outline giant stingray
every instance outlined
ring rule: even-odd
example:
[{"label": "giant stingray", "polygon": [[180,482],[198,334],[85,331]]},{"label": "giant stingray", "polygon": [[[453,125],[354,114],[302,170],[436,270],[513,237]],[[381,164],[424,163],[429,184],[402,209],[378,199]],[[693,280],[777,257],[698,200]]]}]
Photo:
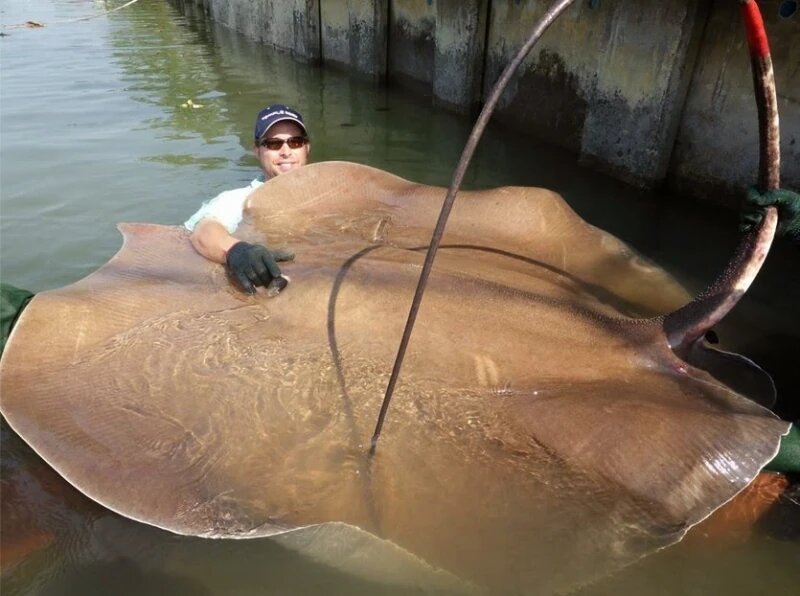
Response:
[{"label": "giant stingray", "polygon": [[[775,453],[788,426],[755,401],[770,402],[772,381],[747,359],[709,349],[702,336],[744,292],[766,254],[777,220],[773,209],[746,239],[725,274],[707,292],[685,306],[687,295],[665,272],[637,256],[619,240],[581,220],[558,195],[545,189],[512,187],[460,193],[432,269],[431,229],[445,199],[445,190],[410,182],[371,167],[328,161],[271,180],[251,196],[239,237],[293,249],[297,260],[284,268],[292,283],[277,297],[244,295],[232,286],[223,268],[196,255],[183,228],[123,224],[124,248],[97,272],[68,287],[38,294],[19,320],[0,364],[3,415],[24,440],[67,480],[97,502],[128,517],[179,533],[210,537],[261,538],[339,521],[367,531],[480,586],[531,587],[540,592],[569,589],[680,539],[686,531],[744,488]],[[378,452],[368,456],[371,433],[421,269],[432,271]],[[762,187],[777,187],[774,159],[762,169]],[[552,18],[571,3],[562,0],[552,12]]]}]

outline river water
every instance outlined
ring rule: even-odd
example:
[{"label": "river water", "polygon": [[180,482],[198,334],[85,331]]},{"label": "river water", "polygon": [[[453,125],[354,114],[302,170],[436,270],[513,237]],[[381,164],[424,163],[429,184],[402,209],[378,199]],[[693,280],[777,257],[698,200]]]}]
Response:
[{"label": "river water", "polygon": [[[430,107],[430,100],[395,89],[377,88],[341,73],[300,64],[205,19],[195,6],[145,0],[111,13],[124,2],[72,0],[6,0],[0,9],[2,58],[0,142],[0,273],[3,281],[36,291],[63,286],[85,276],[107,261],[121,246],[116,222],[181,223],[206,199],[225,189],[245,185],[257,170],[249,150],[253,114],[269,103],[282,101],[302,110],[312,134],[312,160],[342,159],[376,166],[417,182],[446,186],[470,128],[470,120]],[[2,583],[3,594],[167,593],[172,594],[405,594],[410,587],[336,569],[266,540],[235,542],[183,538],[121,518],[88,501],[52,473],[4,424],[3,429],[3,523],[29,528],[23,540],[3,544]],[[468,188],[514,185],[545,186],[560,192],[585,219],[616,234],[670,271],[693,292],[702,289],[723,266],[737,242],[736,214],[665,193],[643,192],[577,167],[572,156],[555,148],[540,145],[508,129],[491,128],[465,181]],[[590,593],[757,594],[767,589],[788,592],[800,582],[799,545],[761,532],[747,539],[698,550],[681,543],[591,588]],[[773,373],[779,392],[778,411],[788,418],[800,417],[796,401],[800,380],[796,354],[800,336],[800,278],[797,248],[779,242],[750,294],[718,330],[724,346],[748,355]],[[40,28],[12,27],[30,19],[47,25]],[[16,492],[27,495],[23,504],[13,498]]]}]

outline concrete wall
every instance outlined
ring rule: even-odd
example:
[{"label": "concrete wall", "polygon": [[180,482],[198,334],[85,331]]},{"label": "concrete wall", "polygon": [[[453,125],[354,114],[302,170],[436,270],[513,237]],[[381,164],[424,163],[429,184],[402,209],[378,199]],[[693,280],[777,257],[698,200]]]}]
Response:
[{"label": "concrete wall", "polygon": [[322,60],[327,64],[342,66],[354,72],[378,80],[385,79],[387,72],[387,47],[389,0],[321,0],[320,8]]},{"label": "concrete wall", "polygon": [[392,0],[388,35],[389,53],[388,73],[390,78],[404,83],[415,82],[431,95],[435,102],[461,112],[472,112],[481,101],[489,0]]},{"label": "concrete wall", "polygon": [[481,103],[485,52],[485,44],[488,21],[489,0],[437,0],[434,65],[432,85],[434,98],[439,103],[464,112],[472,112]]},{"label": "concrete wall", "polygon": [[[717,2],[708,21],[700,55],[693,72],[668,178],[679,189],[692,195],[717,201],[724,201],[725,193],[756,183],[758,156],[758,125],[749,57],[738,7],[735,2]],[[782,186],[800,190],[800,13],[791,18],[781,18],[778,13],[782,2],[760,0],[759,4],[769,37],[777,89],[781,136]]]},{"label": "concrete wall", "polygon": [[429,88],[433,76],[435,48],[436,12],[436,0],[391,0],[388,40],[389,46],[389,70],[390,78],[406,82],[410,80],[422,83]]},{"label": "concrete wall", "polygon": [[[551,26],[523,64],[499,107],[497,119],[524,127],[539,137],[577,152],[582,161],[635,183],[650,185],[664,178],[670,158],[689,73],[683,66],[694,61],[705,15],[700,0],[638,0],[634,2],[600,2],[594,10],[588,2],[575,4]],[[512,0],[493,0],[490,20],[485,89],[486,94],[551,3],[546,1],[517,2]],[[659,23],[656,31],[647,23]]]},{"label": "concrete wall", "polygon": [[317,63],[320,59],[320,0],[199,0],[206,8],[213,19],[241,32],[252,39],[291,54],[302,61]]},{"label": "concrete wall", "polygon": [[[755,108],[749,62],[738,4],[735,0],[604,0],[574,3],[548,31],[520,69],[503,98],[495,119],[575,152],[583,163],[639,186],[670,185],[695,196],[730,202],[730,194],[755,181],[758,159]],[[469,113],[481,103],[511,57],[528,36],[533,25],[551,4],[551,0],[194,0],[205,5],[212,17],[266,44],[291,52],[300,59],[340,66],[363,76],[409,83],[435,102]],[[760,0],[773,52],[781,113],[784,187],[800,188],[800,16],[778,17],[782,0]]]}]

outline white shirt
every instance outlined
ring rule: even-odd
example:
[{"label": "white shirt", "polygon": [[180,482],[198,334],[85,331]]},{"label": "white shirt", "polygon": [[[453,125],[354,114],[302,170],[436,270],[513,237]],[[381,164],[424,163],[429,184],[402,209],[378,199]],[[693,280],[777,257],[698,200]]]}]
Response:
[{"label": "white shirt", "polygon": [[240,188],[224,191],[202,205],[200,209],[184,223],[186,229],[193,233],[195,227],[202,219],[211,218],[219,222],[232,234],[241,222],[245,201],[252,192],[264,184],[265,179],[263,175],[252,180],[248,186]]}]

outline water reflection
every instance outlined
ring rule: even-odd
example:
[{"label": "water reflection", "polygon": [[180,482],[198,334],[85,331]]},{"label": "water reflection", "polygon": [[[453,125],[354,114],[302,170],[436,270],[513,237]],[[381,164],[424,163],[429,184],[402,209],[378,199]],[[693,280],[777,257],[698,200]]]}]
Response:
[{"label": "water reflection", "polygon": [[[228,107],[222,100],[226,94],[220,90],[225,85],[220,79],[220,61],[212,46],[205,45],[207,37],[205,29],[175,27],[175,20],[179,18],[175,10],[169,3],[160,2],[131,6],[130,13],[112,17],[119,26],[110,40],[111,54],[124,75],[120,78],[125,84],[125,91],[133,100],[159,107],[157,114],[141,123],[142,128],[150,129],[155,138],[169,141],[200,140],[206,145],[220,143],[220,138],[236,132],[234,123],[227,117]],[[203,108],[183,107],[188,100],[197,101]],[[227,165],[220,160],[219,167]]]}]

